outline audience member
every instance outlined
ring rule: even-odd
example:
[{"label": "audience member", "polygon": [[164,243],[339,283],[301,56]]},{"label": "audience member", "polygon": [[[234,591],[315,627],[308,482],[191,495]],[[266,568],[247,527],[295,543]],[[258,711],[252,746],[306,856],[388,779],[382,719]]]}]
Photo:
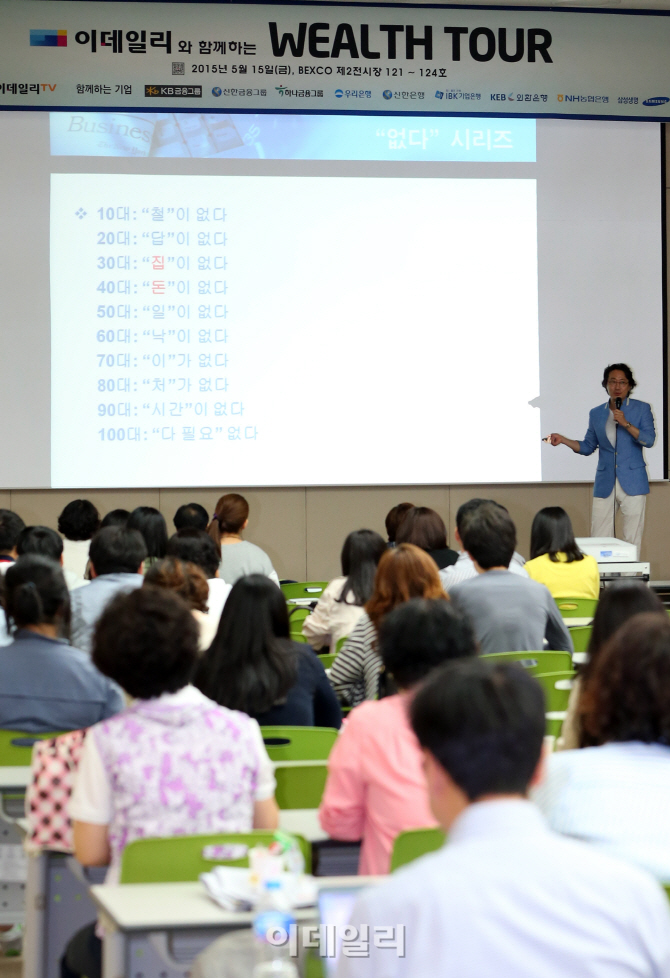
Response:
[{"label": "audience member", "polygon": [[[473,498],[460,506],[457,512],[454,533],[455,542],[459,548],[459,555],[455,564],[451,565],[440,571],[440,575],[445,591],[451,586],[468,579],[476,577],[477,573],[471,558],[463,549],[462,536],[466,523],[472,515],[483,503],[494,503],[494,501],[480,498]],[[527,577],[524,558],[516,550],[513,554],[508,570],[522,577]],[[507,512],[503,506],[499,507]]]},{"label": "audience member", "polygon": [[386,548],[386,544],[381,536],[374,531],[365,529],[351,532],[346,538],[341,553],[342,576],[332,580],[324,590],[312,613],[303,621],[303,634],[315,650],[327,646],[334,654],[338,640],[350,634],[363,612],[363,607],[372,594],[377,565]]},{"label": "audience member", "polygon": [[144,573],[155,562],[164,558],[166,554],[168,538],[166,522],[159,510],[150,506],[138,506],[131,512],[126,524],[127,528],[138,531],[143,537],[147,553],[144,563]]},{"label": "audience member", "polygon": [[546,587],[538,582],[510,573],[508,569],[516,543],[516,529],[506,510],[491,501],[480,505],[466,522],[462,539],[463,546],[474,562],[477,576],[449,587],[449,594],[457,608],[470,617],[483,654],[509,651],[542,650],[546,639],[550,650],[573,652],[572,641],[554,600]]},{"label": "audience member", "polygon": [[177,531],[184,529],[193,529],[206,531],[209,521],[208,511],[199,503],[190,503],[181,505],[176,512],[173,519],[174,526]]},{"label": "audience member", "polygon": [[[17,542],[17,552],[19,556],[34,554],[46,556],[63,566],[63,538],[54,530],[45,526],[28,526],[23,529]],[[62,569],[68,589],[72,590],[77,587],[85,585],[89,582],[77,577],[74,572]]]},{"label": "audience member", "polygon": [[412,598],[445,598],[436,564],[423,550],[411,544],[401,544],[384,552],[379,562],[375,578],[374,589],[356,626],[333,663],[328,677],[340,701],[345,705],[356,706],[365,699],[377,699],[380,675],[383,665],[377,646],[378,631],[384,617],[396,607]]},{"label": "audience member", "polygon": [[404,954],[371,940],[365,957],[341,957],[337,978],[405,978],[422,975],[468,978],[496,975],[518,978],[611,978],[625,975],[640,978],[659,978],[670,973],[670,915],[664,891],[647,874],[588,845],[553,834],[527,796],[529,786],[539,781],[545,724],[543,692],[535,680],[517,665],[470,659],[446,663],[418,692],[411,706],[412,725],[423,750],[431,810],[450,839],[443,848],[402,868],[381,884],[363,891],[349,921],[354,928],[405,925]]},{"label": "audience member", "polygon": [[238,493],[229,493],[222,496],[217,502],[215,512],[209,525],[207,531],[221,551],[220,575],[223,580],[232,585],[241,577],[256,574],[263,574],[279,585],[279,579],[267,554],[258,546],[242,539],[241,534],[248,524],[249,508],[247,500]]},{"label": "audience member", "polygon": [[600,591],[600,576],[597,562],[593,556],[583,554],[575,540],[570,517],[562,507],[545,507],[536,514],[531,528],[530,559],[524,566],[528,576],[547,587],[554,598],[568,597],[598,599]]},{"label": "audience member", "polygon": [[582,728],[581,714],[582,710],[581,695],[583,684],[589,681],[597,665],[602,650],[613,635],[632,617],[644,612],[655,612],[662,615],[667,615],[664,606],[657,594],[641,582],[613,583],[603,590],[592,624],[592,630],[588,647],[588,659],[579,676],[574,680],[570,695],[567,712],[556,747],[557,750],[565,750],[592,745]]},{"label": "audience member", "polygon": [[207,580],[209,592],[208,597],[208,613],[217,628],[224,605],[232,587],[219,577],[219,569],[221,550],[206,531],[190,528],[178,530],[168,541],[167,554],[197,565],[203,572]]},{"label": "audience member", "polygon": [[141,587],[143,581],[142,570],[147,551],[142,536],[138,531],[124,527],[108,527],[98,532],[91,542],[90,560],[92,580],[90,585],[72,592],[72,644],[90,654],[94,628],[100,616],[112,598],[119,593]]},{"label": "audience member", "polygon": [[[123,847],[138,838],[276,829],[278,822],[273,771],[257,724],[243,713],[233,712],[214,703],[189,684],[198,656],[198,628],[186,604],[176,595],[150,586],[116,597],[103,614],[97,627],[92,659],[99,670],[120,684],[136,702],[117,716],[93,727],[87,735],[69,811],[74,821],[75,852],[79,861],[86,866],[110,865],[107,882],[117,882]],[[71,940],[60,968],[64,978],[76,975],[99,978],[101,971],[100,943],[91,924]]]},{"label": "audience member", "polygon": [[670,621],[667,614],[645,613],[636,615],[619,629],[600,654],[582,694],[584,731],[595,746],[561,752],[549,758],[547,777],[534,796],[554,830],[592,842],[605,851],[635,863],[666,883],[670,878],[670,830],[665,816],[670,806]]},{"label": "audience member", "polygon": [[5,580],[5,616],[13,641],[3,649],[0,658],[0,728],[39,733],[84,728],[113,715],[123,708],[123,699],[119,689],[98,673],[84,653],[68,645],[66,640],[70,621],[70,598],[61,567],[46,556],[29,554],[21,557],[8,569]]},{"label": "audience member", "polygon": [[101,522],[100,529],[103,529],[109,526],[126,526],[130,513],[128,510],[121,508],[117,508],[107,513]]},{"label": "audience member", "polygon": [[437,512],[427,507],[414,507],[405,513],[398,527],[396,535],[396,543],[411,543],[426,551],[435,561],[440,570],[455,564],[458,559],[458,554],[448,547],[445,523]]},{"label": "audience member", "polygon": [[16,560],[17,556],[16,547],[19,535],[25,526],[24,522],[19,515],[9,509],[0,509],[0,575],[4,574],[9,566]]},{"label": "audience member", "polygon": [[195,683],[205,695],[230,709],[243,711],[263,725],[322,726],[340,728],[341,712],[321,662],[309,646],[290,641],[288,613],[285,599],[280,589],[264,575],[257,574],[239,579],[234,586],[223,610],[217,634],[198,667]]},{"label": "audience member", "polygon": [[388,513],[385,519],[385,526],[387,534],[389,547],[394,547],[396,544],[396,535],[398,527],[404,516],[409,510],[414,508],[413,504],[405,502],[394,506]]},{"label": "audience member", "polygon": [[79,581],[85,581],[89,556],[90,541],[100,527],[100,517],[97,509],[91,501],[83,499],[76,499],[65,506],[58,519],[58,531],[64,537],[63,560],[63,566],[66,571],[72,572]]},{"label": "audience member", "polygon": [[388,873],[394,839],[401,831],[436,825],[435,819],[430,811],[420,748],[410,725],[407,710],[416,689],[433,669],[447,660],[477,654],[471,625],[453,610],[445,599],[430,600],[414,599],[401,605],[387,615],[380,627],[379,648],[386,670],[392,674],[400,692],[376,702],[365,702],[352,711],[329,757],[327,782],[319,812],[321,826],[332,838],[352,841],[362,839],[359,873],[374,875]]},{"label": "audience member", "polygon": [[214,623],[208,614],[208,591],[207,580],[201,569],[192,563],[183,561],[175,557],[169,556],[150,567],[144,576],[144,585],[160,587],[177,593],[185,600],[198,624],[200,637],[199,642],[199,649],[202,653],[209,647],[216,633],[218,622]]}]

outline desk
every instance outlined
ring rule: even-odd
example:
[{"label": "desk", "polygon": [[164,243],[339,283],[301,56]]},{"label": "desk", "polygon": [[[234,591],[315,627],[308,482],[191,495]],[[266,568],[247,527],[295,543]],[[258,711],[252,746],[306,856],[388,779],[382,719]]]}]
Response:
[{"label": "desk", "polygon": [[593,620],[592,616],[587,617],[564,617],[563,622],[567,628],[588,626],[592,624]]},{"label": "desk", "polygon": [[318,809],[282,809],[279,813],[279,827],[286,832],[302,835],[309,843],[322,841],[329,838],[328,834],[321,828],[318,818]]},{"label": "desk", "polygon": [[0,792],[19,789],[25,790],[31,782],[32,778],[32,770],[30,766],[2,766],[0,769]]},{"label": "desk", "polygon": [[573,665],[584,665],[588,660],[588,652],[574,652],[573,655]]},{"label": "desk", "polygon": [[[103,978],[139,978],[140,972],[144,978],[187,978],[192,960],[215,938],[229,931],[250,926],[254,915],[249,912],[231,912],[223,910],[208,896],[200,881],[184,883],[97,885],[91,887],[90,894],[99,911],[104,933],[103,956]],[[320,887],[343,887],[374,884],[378,877],[351,877],[323,878],[318,881]],[[297,920],[309,920],[315,917],[315,908],[295,912]]]}]

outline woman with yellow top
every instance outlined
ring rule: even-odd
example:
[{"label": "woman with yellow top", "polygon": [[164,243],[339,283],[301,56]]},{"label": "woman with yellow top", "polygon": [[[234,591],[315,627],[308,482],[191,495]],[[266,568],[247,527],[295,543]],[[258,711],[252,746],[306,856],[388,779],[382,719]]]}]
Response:
[{"label": "woman with yellow top", "polygon": [[560,507],[545,507],[537,513],[532,524],[530,549],[532,558],[523,566],[530,577],[546,586],[554,598],[568,597],[598,599],[600,588],[600,580],[597,562],[593,557],[582,553],[576,543],[571,522],[567,512]]}]

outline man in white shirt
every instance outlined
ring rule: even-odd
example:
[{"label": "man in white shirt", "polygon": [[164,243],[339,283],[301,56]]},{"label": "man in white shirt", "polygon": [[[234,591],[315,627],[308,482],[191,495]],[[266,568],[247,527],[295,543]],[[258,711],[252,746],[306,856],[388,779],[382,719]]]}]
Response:
[{"label": "man in white shirt", "polygon": [[[478,575],[472,557],[463,549],[462,536],[466,523],[472,514],[484,503],[494,502],[479,498],[474,498],[459,506],[456,517],[456,526],[454,532],[454,540],[460,552],[459,557],[455,564],[440,570],[439,574],[444,588],[448,593],[449,587]],[[510,572],[522,577],[528,578],[528,574],[524,567],[525,559],[515,551],[508,568]]]},{"label": "man in white shirt", "polygon": [[[454,661],[441,668],[417,694],[411,707],[412,725],[422,748],[431,810],[449,837],[443,848],[399,870],[388,881],[364,892],[353,910],[351,925],[370,927],[367,957],[339,957],[337,978],[597,978],[668,978],[670,974],[670,912],[663,890],[648,874],[584,844],[553,834],[526,795],[530,786],[540,780],[545,722],[543,693],[535,680],[515,664],[494,664],[481,658]],[[387,941],[375,940],[376,928],[395,928],[404,926],[404,957]]]}]

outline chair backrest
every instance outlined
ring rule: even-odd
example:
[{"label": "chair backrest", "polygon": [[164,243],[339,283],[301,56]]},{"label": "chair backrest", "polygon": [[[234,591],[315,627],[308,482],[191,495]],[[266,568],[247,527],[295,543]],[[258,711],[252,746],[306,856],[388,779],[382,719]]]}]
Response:
[{"label": "chair backrest", "polygon": [[491,653],[481,657],[494,662],[517,662],[529,671],[532,675],[572,669],[572,657],[569,652],[553,651],[521,651],[517,652]]},{"label": "chair backrest", "polygon": [[569,630],[573,643],[574,651],[580,653],[587,652],[592,630],[592,626],[578,626],[576,627],[571,627]]},{"label": "chair backrest", "polygon": [[307,643],[307,639],[303,634],[302,629],[303,623],[310,613],[312,609],[298,606],[289,606],[289,633],[291,640],[303,643]]},{"label": "chair backrest", "polygon": [[261,726],[261,731],[269,757],[273,761],[318,760],[323,762],[327,759],[338,734],[335,728],[319,727],[284,726]]},{"label": "chair backrest", "polygon": [[328,771],[327,761],[311,761],[289,762],[286,767],[280,763],[275,769],[276,786],[275,799],[280,809],[314,809],[319,807],[323,795]]},{"label": "chair backrest", "polygon": [[437,850],[443,846],[446,837],[444,831],[439,828],[423,828],[401,832],[395,839],[391,856],[390,872],[392,872],[404,865],[411,862],[423,855]]},{"label": "chair backrest", "polygon": [[318,599],[321,595],[327,586],[327,582],[299,582],[279,585],[286,599],[306,598],[313,599]]},{"label": "chair backrest", "polygon": [[541,684],[545,694],[546,702],[546,734],[552,736],[559,737],[567,709],[570,694],[576,673],[570,670],[564,670],[543,674],[535,675],[536,680]]},{"label": "chair backrest", "polygon": [[319,658],[323,665],[325,669],[329,669],[332,665],[336,657],[335,653],[327,653],[323,654],[319,654],[318,658]]},{"label": "chair backrest", "polygon": [[0,729],[0,766],[30,766],[32,761],[32,748],[36,742],[59,736],[64,731],[40,733],[28,733],[10,730]]},{"label": "chair backrest", "polygon": [[575,617],[593,617],[597,607],[598,601],[595,599],[564,597],[555,599],[557,605],[562,617],[566,618]]},{"label": "chair backrest", "polygon": [[[120,883],[148,883],[197,881],[201,873],[209,871],[216,865],[248,866],[247,849],[256,845],[270,845],[275,835],[269,831],[251,831],[247,833],[221,833],[217,834],[138,839],[127,844],[122,853]],[[304,855],[306,871],[311,871],[311,845],[301,836],[294,835]]]}]

